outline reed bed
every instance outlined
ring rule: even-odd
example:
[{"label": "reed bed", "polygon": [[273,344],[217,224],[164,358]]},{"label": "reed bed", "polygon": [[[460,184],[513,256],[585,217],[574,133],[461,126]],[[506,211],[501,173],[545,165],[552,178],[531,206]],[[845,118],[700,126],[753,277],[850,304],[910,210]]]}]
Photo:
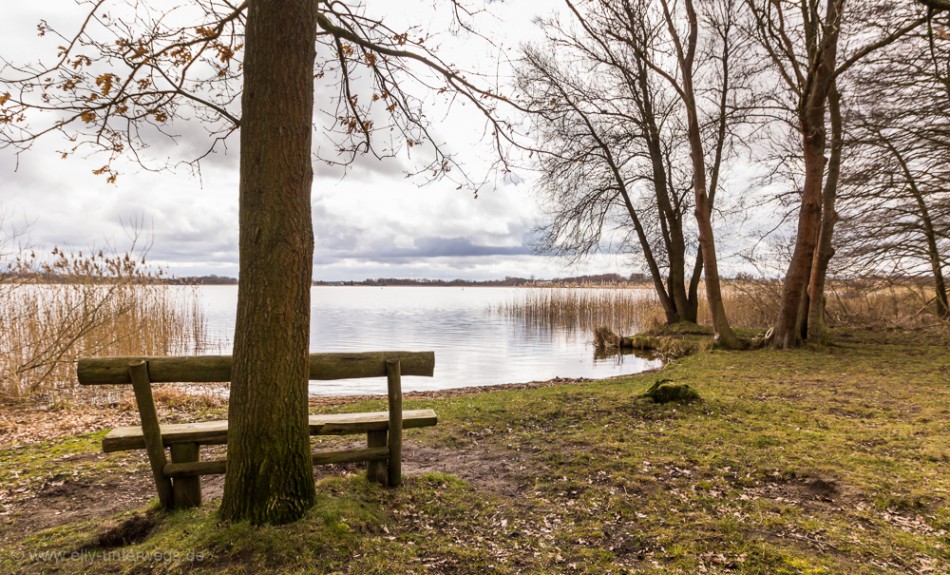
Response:
[{"label": "reed bed", "polygon": [[[781,303],[781,283],[773,281],[764,280],[760,281],[734,281],[724,282],[721,289],[723,297],[723,304],[728,318],[732,327],[737,327],[761,330],[767,330],[774,322]],[[705,288],[699,287],[699,302],[697,314],[698,323],[712,326],[712,317],[705,294]]]},{"label": "reed bed", "polygon": [[[896,281],[885,278],[875,279],[856,279],[830,282],[826,287],[825,298],[825,323],[830,327],[913,328],[943,324],[934,314],[933,295],[928,286],[916,284],[910,281]],[[773,324],[781,304],[781,282],[774,280],[754,280],[744,279],[726,282],[723,287],[724,305],[731,324],[738,327],[766,330]],[[711,323],[711,318],[705,298],[701,298],[699,312],[700,322]]]},{"label": "reed bed", "polygon": [[893,281],[886,278],[834,283],[827,292],[827,310],[828,320],[831,325],[858,325],[885,328],[917,328],[937,325],[948,326],[947,322],[938,318],[935,312],[935,300],[932,284],[920,284],[909,281]]},{"label": "reed bed", "polygon": [[510,301],[492,309],[494,313],[499,313],[537,327],[551,327],[572,331],[591,331],[598,327],[604,326],[622,334],[630,334],[662,321],[662,310],[653,290],[634,288],[615,289],[611,288],[596,289],[576,288],[525,288]]},{"label": "reed bed", "polygon": [[74,400],[118,400],[125,390],[112,386],[80,389],[75,377],[75,360],[81,356],[104,355],[156,355],[201,353],[208,344],[207,329],[197,292],[191,288],[166,285],[157,281],[159,275],[145,267],[144,262],[128,255],[109,257],[101,253],[90,256],[53,251],[53,262],[38,262],[35,256],[21,260],[17,272],[6,274],[0,288],[0,397],[54,402]]},{"label": "reed bed", "polygon": [[[593,289],[561,288],[527,288],[508,302],[492,310],[533,326],[592,332],[602,326],[620,334],[630,334],[663,324],[665,316],[656,294],[650,288],[615,288]],[[858,327],[911,328],[942,323],[933,313],[932,296],[926,287],[907,282],[896,282],[885,280],[850,280],[830,283],[826,292],[826,322],[829,327]],[[725,309],[731,325],[735,327],[764,331],[774,324],[781,301],[781,281],[741,279],[724,282],[722,289]],[[698,315],[699,323],[709,325],[712,321],[704,290],[700,287]]]}]

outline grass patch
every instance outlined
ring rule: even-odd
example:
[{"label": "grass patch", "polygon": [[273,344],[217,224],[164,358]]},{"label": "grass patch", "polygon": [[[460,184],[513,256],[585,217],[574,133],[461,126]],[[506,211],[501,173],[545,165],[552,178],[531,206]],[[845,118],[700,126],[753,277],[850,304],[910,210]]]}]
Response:
[{"label": "grass patch", "polygon": [[[742,352],[703,350],[667,366],[662,373],[536,389],[495,391],[407,402],[407,408],[434,407],[441,417],[438,427],[406,432],[407,465],[418,466],[400,489],[390,490],[368,483],[355,467],[319,480],[317,504],[304,520],[291,525],[258,528],[218,521],[213,500],[199,510],[143,517],[143,509],[129,509],[103,517],[69,519],[50,529],[29,533],[16,509],[27,504],[13,496],[0,503],[15,510],[0,534],[0,571],[23,573],[412,573],[478,574],[553,573],[722,573],[777,574],[945,572],[950,560],[946,537],[950,529],[950,350],[943,336],[847,332],[827,348],[786,351],[761,350]],[[98,448],[99,435],[85,435],[0,453],[1,473],[19,472],[41,482],[56,473],[70,474],[67,483],[87,484],[104,471],[80,459]],[[697,390],[701,402],[656,404],[639,397],[659,378]],[[40,554],[78,551],[80,559],[51,560]],[[341,408],[356,411],[382,408],[382,401],[374,401]],[[82,496],[108,498],[112,494],[91,484]],[[133,477],[148,486],[147,470],[143,465]]]}]

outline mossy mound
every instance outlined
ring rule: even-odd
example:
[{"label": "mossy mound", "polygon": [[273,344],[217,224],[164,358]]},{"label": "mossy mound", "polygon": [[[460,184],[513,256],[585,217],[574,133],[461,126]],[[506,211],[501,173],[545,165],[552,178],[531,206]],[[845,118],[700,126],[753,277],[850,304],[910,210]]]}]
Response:
[{"label": "mossy mound", "polygon": [[610,353],[619,350],[631,349],[635,352],[646,352],[648,357],[658,357],[667,361],[680,358],[693,353],[699,349],[699,343],[692,338],[686,338],[662,336],[655,336],[644,334],[623,337],[606,327],[595,328],[594,337],[594,346],[602,353]]},{"label": "mossy mound", "polygon": [[652,352],[666,361],[678,359],[696,352],[701,346],[701,342],[691,338],[665,337],[658,337],[643,335],[630,336],[622,339],[621,348],[631,348],[636,351]]},{"label": "mossy mound", "polygon": [[655,403],[668,403],[672,402],[681,403],[689,403],[700,400],[701,398],[697,391],[687,384],[679,384],[673,383],[669,380],[657,380],[643,395],[643,397],[649,398]]},{"label": "mossy mound", "polygon": [[595,329],[594,336],[594,343],[596,348],[601,349],[618,349],[621,345],[621,336],[605,326],[602,326]]},{"label": "mossy mound", "polygon": [[644,335],[636,335],[628,337],[622,339],[622,347],[645,351],[658,351],[663,343],[661,338]]}]

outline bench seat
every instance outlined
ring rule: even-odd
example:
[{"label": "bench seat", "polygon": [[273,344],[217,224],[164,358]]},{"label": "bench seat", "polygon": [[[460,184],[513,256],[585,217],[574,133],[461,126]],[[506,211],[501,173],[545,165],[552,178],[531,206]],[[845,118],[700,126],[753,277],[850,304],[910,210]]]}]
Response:
[{"label": "bench seat", "polygon": [[[311,435],[343,435],[387,430],[389,423],[389,412],[381,412],[310,415],[309,422]],[[227,420],[220,420],[195,423],[160,425],[162,442],[167,447],[176,444],[193,444],[206,445],[227,443]],[[103,451],[107,453],[146,448],[142,426],[128,426],[114,429],[105,436],[102,443]],[[435,426],[438,422],[436,413],[430,409],[403,411],[403,429]]]}]

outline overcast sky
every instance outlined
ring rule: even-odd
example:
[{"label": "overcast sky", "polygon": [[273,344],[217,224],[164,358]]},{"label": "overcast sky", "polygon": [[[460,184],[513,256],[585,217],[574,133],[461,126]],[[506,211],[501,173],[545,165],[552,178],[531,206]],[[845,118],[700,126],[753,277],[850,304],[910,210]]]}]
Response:
[{"label": "overcast sky", "polygon": [[[578,267],[567,267],[565,261],[531,254],[530,237],[541,216],[531,191],[532,173],[521,171],[475,198],[451,182],[423,183],[404,176],[407,161],[363,159],[345,174],[316,162],[313,202],[316,248],[313,277],[323,280],[354,280],[379,277],[491,279],[512,276],[554,277],[574,274],[616,272],[626,275],[638,270],[627,256],[599,256]],[[185,169],[153,173],[129,163],[120,164],[121,175],[114,186],[90,172],[104,162],[100,158],[75,156],[62,160],[56,151],[65,148],[63,140],[46,139],[18,158],[9,150],[0,150],[0,206],[7,226],[28,227],[29,244],[41,251],[56,246],[83,249],[112,245],[121,250],[128,248],[132,228],[142,228],[142,241],[150,242],[149,260],[176,275],[238,275],[238,158],[236,135],[226,151],[203,163],[200,179]],[[50,2],[18,2],[6,7],[0,25],[0,55],[17,63],[51,58],[56,42],[36,39],[36,25],[41,18],[56,22],[63,30],[75,28],[83,13],[69,0]],[[469,108],[456,106],[435,126],[435,133],[460,154],[458,159],[476,174],[493,156],[489,144],[480,142],[484,122]],[[531,18],[553,4],[519,0],[492,3],[492,34],[504,49],[512,50],[537,33]],[[438,35],[445,61],[462,64],[493,60],[483,51],[471,51],[472,44],[447,32]],[[158,160],[183,157],[204,143],[200,131],[191,130],[175,145],[153,149]],[[403,18],[441,20],[412,6],[431,6],[431,2],[402,0],[384,3]]]}]

